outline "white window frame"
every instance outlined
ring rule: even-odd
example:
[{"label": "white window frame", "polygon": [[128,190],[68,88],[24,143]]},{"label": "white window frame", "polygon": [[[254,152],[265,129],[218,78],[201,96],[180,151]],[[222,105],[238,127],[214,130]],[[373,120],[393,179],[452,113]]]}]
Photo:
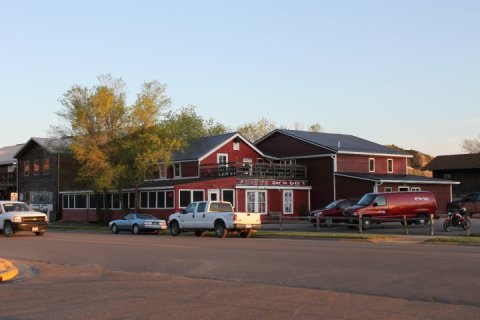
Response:
[{"label": "white window frame", "polygon": [[391,187],[384,187],[384,192],[393,192],[393,188]]},{"label": "white window frame", "polygon": [[[162,163],[163,164],[159,164],[159,169],[158,167],[159,173],[159,179],[167,179],[167,169],[166,165]],[[162,174],[163,172],[163,176]],[[175,169],[174,170],[175,172]]]},{"label": "white window frame", "polygon": [[406,192],[410,191],[410,188],[407,186],[400,186],[396,189],[400,192]]},{"label": "white window frame", "polygon": [[[217,164],[220,165],[225,165],[225,167],[228,167],[228,153],[217,153]],[[221,157],[225,157],[225,163],[221,163],[220,160]]]},{"label": "white window frame", "polygon": [[[173,172],[174,178],[178,178],[182,177],[181,163],[176,163],[174,164],[173,165]],[[177,176],[177,172],[176,168],[178,165],[178,173],[179,173]]]},{"label": "white window frame", "polygon": [[421,191],[421,187],[412,187],[411,186],[410,191],[414,191],[417,192]]},{"label": "white window frame", "polygon": [[[282,201],[283,210],[283,214],[293,214],[294,212],[294,191],[292,190],[283,190]],[[291,195],[291,211],[288,212],[286,209],[286,204],[285,199],[286,194],[287,194],[290,193]]]},{"label": "white window frame", "polygon": [[181,206],[181,198],[180,196],[181,192],[188,191],[190,191],[190,202],[194,202],[195,201],[193,195],[194,192],[197,191],[201,191],[203,195],[202,196],[203,200],[200,201],[205,201],[205,190],[203,189],[179,189],[178,192],[178,207],[182,209],[186,208],[186,205],[185,207]]},{"label": "white window frame", "polygon": [[[368,168],[369,172],[375,172],[375,158],[369,158],[368,161]],[[371,169],[371,163],[373,163],[373,169]]]},{"label": "white window frame", "polygon": [[240,149],[240,143],[239,141],[235,142],[237,141],[233,141],[233,150],[235,151],[239,151]]},{"label": "white window frame", "polygon": [[220,189],[208,189],[207,193],[208,195],[208,201],[212,201],[211,198],[211,194],[215,194],[217,195],[217,199],[214,201],[220,201],[221,198]]},{"label": "white window frame", "polygon": [[[393,167],[394,165],[393,159],[387,159],[387,172],[389,173],[393,173],[394,169]],[[389,165],[391,162],[391,171],[390,169],[390,165]]]},{"label": "white window frame", "polygon": [[[248,195],[247,197],[248,192],[252,192],[255,193],[255,200],[254,205],[255,209],[254,212],[257,212],[261,214],[267,214],[268,212],[268,194],[267,190],[254,190],[249,189],[245,190],[245,211],[248,211]],[[262,192],[263,193],[265,193],[265,212],[260,212],[258,209],[258,194]]]},{"label": "white window frame", "polygon": [[235,190],[233,189],[221,189],[221,201],[225,201],[224,196],[224,191],[231,191],[233,195],[233,201],[232,206],[234,209],[236,205],[235,204],[236,200],[235,195]]}]

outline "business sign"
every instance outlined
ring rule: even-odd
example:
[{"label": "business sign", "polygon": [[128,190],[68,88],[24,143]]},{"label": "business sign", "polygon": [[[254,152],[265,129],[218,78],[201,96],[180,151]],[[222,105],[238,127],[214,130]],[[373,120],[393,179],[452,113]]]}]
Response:
[{"label": "business sign", "polygon": [[269,186],[286,187],[290,187],[307,186],[307,181],[303,180],[280,180],[258,179],[239,179],[237,183],[237,185],[253,186]]}]

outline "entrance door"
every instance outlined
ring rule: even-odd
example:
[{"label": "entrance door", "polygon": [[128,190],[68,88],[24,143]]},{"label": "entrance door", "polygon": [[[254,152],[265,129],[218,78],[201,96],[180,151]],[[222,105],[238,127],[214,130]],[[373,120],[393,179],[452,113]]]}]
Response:
[{"label": "entrance door", "polygon": [[246,193],[246,204],[247,212],[263,213],[267,213],[266,192],[267,191],[259,191],[247,190]]},{"label": "entrance door", "polygon": [[212,189],[208,190],[208,200],[211,201],[219,201],[220,199],[219,194],[220,196],[220,190],[218,189]]}]

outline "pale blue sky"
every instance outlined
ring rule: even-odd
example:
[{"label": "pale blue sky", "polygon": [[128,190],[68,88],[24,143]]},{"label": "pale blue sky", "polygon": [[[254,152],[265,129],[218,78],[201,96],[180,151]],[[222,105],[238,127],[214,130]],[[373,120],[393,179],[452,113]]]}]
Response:
[{"label": "pale blue sky", "polygon": [[435,155],[461,153],[462,138],[475,138],[480,132],[480,1],[452,0],[346,1],[207,1],[17,1],[3,0],[0,13],[0,106],[2,121],[0,128],[0,147],[25,142],[31,137],[46,137],[49,126],[59,121],[54,112],[60,110],[59,97],[74,84],[94,85],[99,74],[109,73],[126,81],[132,103],[142,82],[156,79],[168,85],[168,94],[173,100],[173,109],[191,103],[203,117],[211,117],[233,128],[264,116],[282,126],[292,126],[295,121],[307,125],[319,122],[327,132],[351,134],[383,144],[395,144],[408,149],[412,148]]}]

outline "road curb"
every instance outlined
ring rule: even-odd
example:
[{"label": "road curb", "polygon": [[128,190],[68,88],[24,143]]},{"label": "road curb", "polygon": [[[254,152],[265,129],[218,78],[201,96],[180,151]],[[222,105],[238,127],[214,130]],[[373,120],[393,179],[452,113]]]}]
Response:
[{"label": "road curb", "polygon": [[19,270],[9,261],[2,258],[0,258],[0,283],[2,283],[13,279],[19,274]]}]

